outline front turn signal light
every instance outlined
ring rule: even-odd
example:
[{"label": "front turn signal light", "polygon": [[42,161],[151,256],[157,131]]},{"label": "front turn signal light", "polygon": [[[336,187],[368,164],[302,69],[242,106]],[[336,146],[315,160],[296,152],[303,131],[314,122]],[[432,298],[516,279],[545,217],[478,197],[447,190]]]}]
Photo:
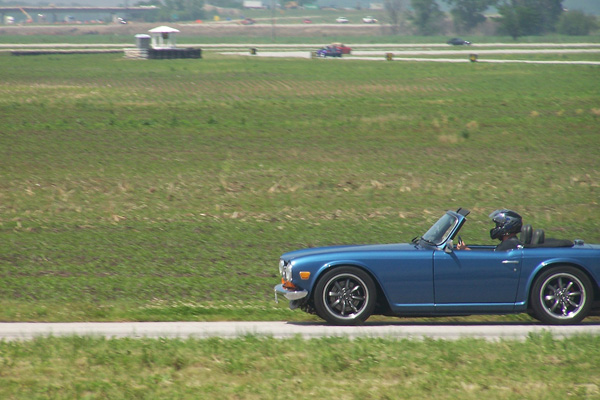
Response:
[{"label": "front turn signal light", "polygon": [[291,282],[287,281],[283,281],[283,283],[282,283],[284,288],[290,290],[297,290],[297,287]]}]

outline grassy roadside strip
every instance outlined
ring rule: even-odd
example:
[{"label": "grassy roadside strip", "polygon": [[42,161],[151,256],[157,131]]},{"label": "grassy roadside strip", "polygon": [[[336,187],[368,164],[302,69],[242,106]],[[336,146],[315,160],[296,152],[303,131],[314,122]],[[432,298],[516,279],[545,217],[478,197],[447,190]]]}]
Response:
[{"label": "grassy roadside strip", "polygon": [[24,342],[0,342],[0,397],[4,399],[104,399],[197,399],[200,393],[203,399],[286,399],[309,398],[366,399],[404,399],[425,398],[448,399],[540,399],[550,396],[571,399],[598,399],[600,395],[597,367],[600,361],[600,337],[578,336],[565,340],[554,339],[549,334],[531,335],[525,342],[513,341],[488,342],[480,340],[462,339],[457,341],[329,338],[305,340],[298,338],[283,340],[250,336],[238,339],[174,340],[156,339],[107,339],[87,337],[47,338]]}]

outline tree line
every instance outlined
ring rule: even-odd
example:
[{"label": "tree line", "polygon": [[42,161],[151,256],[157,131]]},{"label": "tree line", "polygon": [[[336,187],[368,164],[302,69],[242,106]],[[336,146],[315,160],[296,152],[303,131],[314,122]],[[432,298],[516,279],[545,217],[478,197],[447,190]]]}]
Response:
[{"label": "tree line", "polygon": [[[457,33],[468,33],[490,18],[498,23],[499,33],[509,35],[515,39],[521,36],[541,35],[552,33],[586,36],[598,28],[597,17],[578,11],[566,11],[563,7],[563,0],[384,0],[385,15],[393,33],[399,33],[406,30],[407,26],[417,35],[435,35],[444,33],[444,23],[447,17],[440,7],[440,1],[448,5],[454,29]],[[145,0],[134,4],[138,6],[157,6],[155,13],[145,17],[150,21],[176,21],[206,19],[206,13],[204,9],[205,0]],[[211,5],[230,8],[242,8],[242,0],[212,0]],[[296,4],[301,5],[315,2],[315,0],[298,0]],[[492,18],[485,15],[494,8],[498,11]]]},{"label": "tree line", "polygon": [[[499,33],[508,35],[516,39],[521,36],[542,35],[550,33],[556,33],[584,36],[599,28],[596,17],[576,10],[567,12],[563,6],[563,0],[440,0],[449,5],[455,30],[460,33],[469,33],[488,19],[484,14],[494,6],[498,14],[490,18],[499,23]],[[409,7],[405,6],[405,0],[385,0],[385,8],[392,25],[399,31],[404,21],[403,16],[412,25],[418,35],[432,35],[442,33],[442,26],[445,16],[437,0],[410,0]]]}]

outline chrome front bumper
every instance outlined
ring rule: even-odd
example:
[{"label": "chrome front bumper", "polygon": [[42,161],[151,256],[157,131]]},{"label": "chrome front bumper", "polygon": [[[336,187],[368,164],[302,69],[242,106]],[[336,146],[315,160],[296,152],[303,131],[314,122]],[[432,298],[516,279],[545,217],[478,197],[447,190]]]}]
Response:
[{"label": "chrome front bumper", "polygon": [[303,290],[294,291],[284,288],[283,284],[279,284],[274,287],[275,297],[275,301],[278,302],[278,294],[280,294],[290,301],[299,300],[307,296],[309,291]]}]

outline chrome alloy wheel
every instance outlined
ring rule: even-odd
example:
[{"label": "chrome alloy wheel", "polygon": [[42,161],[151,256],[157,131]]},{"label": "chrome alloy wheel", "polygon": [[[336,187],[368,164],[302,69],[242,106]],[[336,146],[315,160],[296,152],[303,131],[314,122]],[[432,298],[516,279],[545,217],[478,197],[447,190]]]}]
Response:
[{"label": "chrome alloy wheel", "polygon": [[580,279],[572,274],[563,272],[550,275],[542,284],[539,293],[539,299],[545,313],[554,318],[562,320],[567,320],[575,318],[582,310],[587,300],[586,288]]},{"label": "chrome alloy wheel", "polygon": [[369,289],[364,281],[354,274],[347,273],[333,276],[325,285],[325,290],[323,290],[323,301],[329,313],[334,314],[337,318],[348,319],[353,319],[360,315],[365,309],[370,299]]}]

